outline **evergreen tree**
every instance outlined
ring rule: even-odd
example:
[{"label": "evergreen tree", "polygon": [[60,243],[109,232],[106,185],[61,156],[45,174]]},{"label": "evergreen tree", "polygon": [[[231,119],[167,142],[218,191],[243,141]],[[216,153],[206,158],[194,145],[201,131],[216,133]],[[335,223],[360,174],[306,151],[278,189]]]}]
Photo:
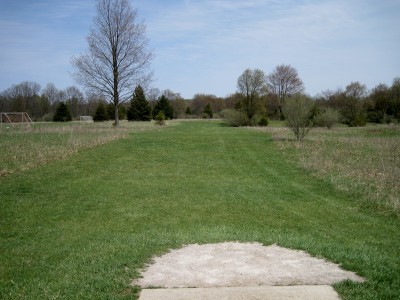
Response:
[{"label": "evergreen tree", "polygon": [[163,95],[162,95],[156,103],[156,104],[153,110],[153,115],[154,117],[157,116],[160,111],[162,111],[166,119],[173,119],[173,109],[168,99]]},{"label": "evergreen tree", "polygon": [[150,121],[151,119],[151,108],[148,101],[146,100],[144,92],[141,86],[140,85],[135,88],[135,89],[132,100],[131,100],[129,108],[128,107],[127,117],[129,121]]},{"label": "evergreen tree", "polygon": [[[115,107],[113,103],[109,103],[108,105],[107,103],[107,114],[108,120],[115,120]],[[119,120],[123,120],[125,119],[127,114],[127,110],[125,106],[121,105],[120,105],[118,110]]]},{"label": "evergreen tree", "polygon": [[113,103],[108,103],[106,107],[107,113],[107,119],[110,120],[115,120],[115,107]]},{"label": "evergreen tree", "polygon": [[93,121],[98,122],[104,121],[108,120],[108,115],[106,107],[103,102],[100,102],[97,107],[95,113],[93,117]]},{"label": "evergreen tree", "polygon": [[186,110],[186,115],[191,115],[192,113],[190,107],[188,106]]},{"label": "evergreen tree", "polygon": [[55,122],[65,122],[73,120],[69,109],[67,105],[63,102],[61,102],[58,106],[54,115],[53,120]]},{"label": "evergreen tree", "polygon": [[214,117],[213,116],[213,112],[211,106],[211,104],[209,103],[205,106],[204,113],[204,114],[208,116],[210,118]]}]

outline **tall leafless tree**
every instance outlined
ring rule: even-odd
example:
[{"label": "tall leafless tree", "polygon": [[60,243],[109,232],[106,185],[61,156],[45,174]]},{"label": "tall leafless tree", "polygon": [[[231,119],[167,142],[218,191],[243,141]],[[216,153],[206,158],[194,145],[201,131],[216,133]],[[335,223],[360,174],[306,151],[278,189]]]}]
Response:
[{"label": "tall leafless tree", "polygon": [[94,20],[94,23],[87,38],[89,49],[88,54],[72,58],[72,63],[75,69],[74,77],[78,83],[90,89],[93,89],[103,94],[113,102],[115,109],[115,125],[119,126],[118,110],[120,103],[127,101],[130,97],[135,87],[139,84],[146,86],[151,79],[152,75],[150,68],[150,63],[153,56],[152,52],[148,46],[148,40],[145,34],[145,23],[137,21],[137,11],[131,7],[130,0],[98,0],[97,5],[97,14]]},{"label": "tall leafless tree", "polygon": [[263,71],[259,69],[246,69],[238,79],[237,83],[237,87],[239,92],[242,96],[242,108],[246,114],[250,124],[252,119],[256,115],[258,108],[259,110],[260,96],[266,91],[265,80],[265,75]]},{"label": "tall leafless tree", "polygon": [[268,88],[270,93],[277,95],[280,101],[279,110],[282,117],[282,107],[284,103],[285,98],[294,94],[303,92],[305,88],[303,82],[299,77],[297,70],[293,66],[283,64],[276,67],[267,77],[267,82]]}]

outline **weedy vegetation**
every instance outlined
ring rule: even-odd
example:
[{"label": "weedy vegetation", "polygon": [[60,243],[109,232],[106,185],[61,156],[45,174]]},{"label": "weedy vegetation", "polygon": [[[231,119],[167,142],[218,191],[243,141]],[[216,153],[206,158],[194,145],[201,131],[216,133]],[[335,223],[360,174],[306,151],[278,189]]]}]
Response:
[{"label": "weedy vegetation", "polygon": [[364,127],[338,127],[333,129],[315,128],[312,133],[301,143],[295,142],[291,133],[287,128],[279,127],[271,127],[257,129],[270,133],[275,141],[277,146],[295,161],[318,177],[327,180],[340,190],[345,190],[354,194],[354,197],[360,199],[363,205],[379,208],[383,212],[400,214],[400,125],[371,125]]},{"label": "weedy vegetation", "polygon": [[131,123],[125,122],[121,122],[122,126],[116,130],[112,127],[112,122],[92,123],[70,122],[72,123],[37,123],[33,126],[2,124],[0,127],[0,148],[2,149],[0,155],[1,161],[0,172],[0,176],[8,175],[19,171],[26,170],[51,161],[62,159],[81,150],[96,146],[105,144],[116,139],[127,137],[129,131],[139,131],[153,129],[150,123],[140,122]]},{"label": "weedy vegetation", "polygon": [[[203,121],[173,122],[161,127],[150,123],[133,125],[120,133],[113,133],[96,123],[93,128],[72,128],[67,125],[39,125],[30,132],[1,133],[3,145],[25,145],[33,141],[38,149],[57,147],[61,142],[60,151],[68,144],[82,145],[93,134],[94,143],[48,161],[29,167],[13,167],[16,172],[0,178],[0,299],[136,299],[141,289],[131,284],[152,257],[188,244],[214,243],[228,241],[259,242],[265,245],[277,244],[283,247],[302,250],[340,264],[344,269],[353,271],[366,279],[365,283],[342,282],[334,286],[343,299],[397,299],[400,283],[400,224],[397,214],[384,214],[374,206],[361,205],[368,199],[355,182],[342,188],[350,171],[373,183],[372,172],[354,168],[358,164],[372,165],[388,175],[389,159],[397,165],[397,155],[392,152],[399,138],[398,130],[387,127],[368,127],[361,129],[316,130],[310,133],[301,144],[288,137],[289,131],[272,123],[268,133],[226,126],[221,121]],[[376,186],[375,199],[396,199],[397,183],[392,176],[385,184],[391,187],[391,193]],[[12,149],[0,153],[2,167],[9,160]],[[329,163],[324,156],[333,156]],[[336,172],[321,170],[329,167]]]}]

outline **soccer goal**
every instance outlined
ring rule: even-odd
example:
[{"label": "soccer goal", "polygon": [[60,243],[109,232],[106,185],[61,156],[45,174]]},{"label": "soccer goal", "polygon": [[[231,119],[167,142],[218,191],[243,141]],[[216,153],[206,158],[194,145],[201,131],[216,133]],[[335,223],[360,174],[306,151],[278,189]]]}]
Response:
[{"label": "soccer goal", "polygon": [[20,125],[33,126],[33,123],[31,119],[28,114],[29,113],[23,112],[1,112],[0,115],[0,124],[3,125],[10,125],[14,127],[16,125]]},{"label": "soccer goal", "polygon": [[80,116],[80,122],[83,123],[91,123],[93,122],[93,118],[90,116]]}]

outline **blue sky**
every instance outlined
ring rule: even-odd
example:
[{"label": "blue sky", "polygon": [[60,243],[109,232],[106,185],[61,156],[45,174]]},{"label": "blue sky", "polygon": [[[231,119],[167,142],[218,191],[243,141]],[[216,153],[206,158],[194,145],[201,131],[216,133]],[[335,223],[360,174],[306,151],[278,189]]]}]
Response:
[{"label": "blue sky", "polygon": [[[170,89],[188,99],[197,93],[207,93],[222,97],[235,92],[237,79],[246,68],[260,68],[268,75],[278,64],[289,64],[296,68],[305,85],[307,94],[315,95],[325,89],[343,88],[352,81],[359,81],[371,88],[380,83],[391,84],[393,79],[400,76],[400,0],[245,0],[133,0],[132,4],[138,11],[138,16],[147,24],[147,35],[155,55],[152,65],[155,75],[153,86],[162,89]],[[76,84],[70,75],[72,71],[70,60],[72,56],[85,52],[87,48],[86,38],[95,12],[95,0],[0,0],[0,91],[26,80],[40,83],[43,87],[51,81],[60,89]]]}]

